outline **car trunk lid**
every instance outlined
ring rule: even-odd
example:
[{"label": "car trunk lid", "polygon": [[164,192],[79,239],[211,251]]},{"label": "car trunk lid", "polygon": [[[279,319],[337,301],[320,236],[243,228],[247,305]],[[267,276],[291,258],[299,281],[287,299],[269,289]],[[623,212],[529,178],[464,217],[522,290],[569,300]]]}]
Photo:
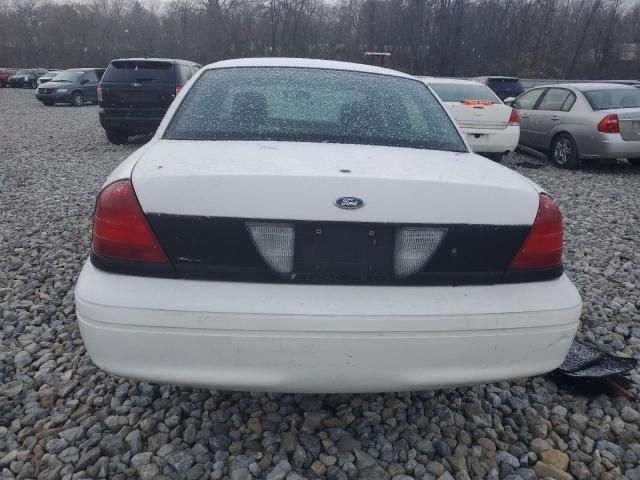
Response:
[{"label": "car trunk lid", "polygon": [[511,113],[511,108],[500,103],[494,103],[470,100],[459,102],[444,102],[459,126],[464,129],[502,129],[507,127]]},{"label": "car trunk lid", "polygon": [[[197,141],[161,140],[146,150],[133,171],[133,182],[144,212],[242,218],[279,218],[302,220],[348,221],[353,222],[464,223],[531,225],[537,210],[537,194],[528,182],[514,172],[473,154],[392,147],[294,142],[244,141]],[[346,196],[360,197],[366,204],[363,208],[352,210],[338,209],[334,203],[338,198]]]},{"label": "car trunk lid", "polygon": [[618,109],[611,112],[618,115],[620,134],[624,141],[640,141],[640,108],[632,108],[628,109]]}]

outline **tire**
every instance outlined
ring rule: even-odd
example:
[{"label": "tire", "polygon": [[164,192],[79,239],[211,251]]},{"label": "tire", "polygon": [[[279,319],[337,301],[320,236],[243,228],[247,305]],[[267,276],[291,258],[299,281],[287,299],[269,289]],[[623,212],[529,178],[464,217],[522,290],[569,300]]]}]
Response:
[{"label": "tire", "polygon": [[121,130],[113,129],[105,129],[107,140],[111,143],[117,145],[122,145],[126,143],[128,138],[127,132]]},{"label": "tire", "polygon": [[54,105],[54,102],[50,101],[43,101],[42,103],[46,106],[50,107]]},{"label": "tire", "polygon": [[486,153],[482,154],[482,155],[491,160],[497,163],[501,162],[505,154],[501,153],[492,152],[490,153]]},{"label": "tire", "polygon": [[640,158],[629,158],[627,159],[629,163],[635,166],[640,166]]},{"label": "tire", "polygon": [[577,145],[571,134],[566,133],[559,134],[552,140],[549,155],[551,160],[558,168],[569,169],[571,170],[580,168],[581,164],[578,151]]},{"label": "tire", "polygon": [[37,87],[37,81],[35,80],[31,80],[30,84],[29,85],[30,88],[32,89],[36,89]]},{"label": "tire", "polygon": [[76,107],[80,107],[84,105],[84,98],[81,92],[74,92],[71,97],[71,101],[72,105]]}]

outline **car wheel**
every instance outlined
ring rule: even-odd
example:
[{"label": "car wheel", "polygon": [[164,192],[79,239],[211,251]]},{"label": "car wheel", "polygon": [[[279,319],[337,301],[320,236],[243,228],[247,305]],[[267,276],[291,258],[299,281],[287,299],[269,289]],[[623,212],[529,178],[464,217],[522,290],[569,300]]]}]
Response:
[{"label": "car wheel", "polygon": [[482,155],[491,160],[497,163],[501,162],[504,156],[504,154],[500,152],[501,153],[490,152],[492,153],[486,153],[482,154]]},{"label": "car wheel", "polygon": [[127,142],[128,136],[126,132],[121,130],[113,129],[106,129],[106,135],[109,142],[116,145],[122,145]]},{"label": "car wheel", "polygon": [[578,169],[581,165],[579,157],[578,150],[576,143],[572,136],[566,133],[563,133],[558,135],[553,139],[550,150],[550,156],[552,161],[557,167],[567,169]]},{"label": "car wheel", "polygon": [[71,98],[71,102],[73,106],[79,107],[83,106],[84,102],[84,100],[83,96],[80,92],[76,92],[74,93],[73,93]]},{"label": "car wheel", "polygon": [[640,166],[640,158],[629,158],[627,159],[629,163],[636,166]]},{"label": "car wheel", "polygon": [[36,89],[37,88],[37,84],[36,80],[31,80],[30,84],[30,88],[32,89]]},{"label": "car wheel", "polygon": [[50,101],[43,101],[45,102],[41,102],[46,106],[50,106],[49,107],[54,105],[54,102]]}]

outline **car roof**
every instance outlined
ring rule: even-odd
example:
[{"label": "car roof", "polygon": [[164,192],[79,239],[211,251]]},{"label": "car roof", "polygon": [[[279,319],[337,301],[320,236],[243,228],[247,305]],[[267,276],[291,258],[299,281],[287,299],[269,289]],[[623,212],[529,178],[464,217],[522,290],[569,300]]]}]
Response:
[{"label": "car roof", "polygon": [[456,78],[434,77],[417,77],[422,81],[429,84],[449,84],[472,85],[479,85],[488,88],[483,84],[479,82],[472,80],[462,79]]},{"label": "car roof", "polygon": [[134,57],[130,58],[126,57],[124,58],[119,58],[111,60],[111,62],[126,61],[132,61],[141,62],[145,61],[154,62],[182,63],[193,64],[197,64],[197,62],[187,60],[170,58],[148,57]]},{"label": "car roof", "polygon": [[400,77],[410,79],[415,79],[415,77],[396,70],[363,64],[326,60],[295,58],[261,57],[263,58],[246,58],[221,61],[204,66],[205,70],[224,68],[243,67],[290,67],[320,69],[350,71],[379,74]]},{"label": "car roof", "polygon": [[496,79],[515,80],[519,80],[519,78],[518,77],[508,76],[477,76],[479,77],[474,77],[472,78],[481,79]]},{"label": "car roof", "polygon": [[103,70],[106,68],[104,67],[85,67],[81,68],[76,68],[66,69],[66,71],[80,71],[82,72],[96,70]]},{"label": "car roof", "polygon": [[552,88],[556,87],[561,88],[572,88],[581,91],[604,90],[609,90],[613,88],[618,89],[624,89],[637,90],[634,86],[630,85],[617,83],[613,82],[609,83],[597,82],[593,82],[589,83],[585,82],[575,83],[568,82],[566,83],[557,84],[538,86],[540,87],[534,87],[535,89],[546,88]]},{"label": "car roof", "polygon": [[601,83],[590,83],[578,84],[574,87],[581,91],[602,90],[608,90],[612,88],[619,89],[623,89],[636,90],[636,88],[631,85],[622,84],[618,83],[605,83],[599,82]]}]

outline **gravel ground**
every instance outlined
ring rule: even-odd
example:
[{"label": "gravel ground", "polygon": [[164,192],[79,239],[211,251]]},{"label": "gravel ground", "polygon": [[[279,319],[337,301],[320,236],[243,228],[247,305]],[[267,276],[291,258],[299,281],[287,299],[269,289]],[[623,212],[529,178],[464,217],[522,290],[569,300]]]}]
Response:
[{"label": "gravel ground", "polygon": [[[31,91],[0,89],[0,478],[77,479],[89,478],[294,479],[321,477],[340,479],[498,479],[568,478],[640,479],[640,418],[638,402],[599,393],[581,394],[544,377],[444,391],[370,395],[300,395],[220,392],[140,383],[110,376],[93,365],[84,348],[74,314],[73,285],[88,252],[93,201],[108,172],[144,141],[118,148],[108,144],[98,122],[96,106],[47,108],[37,103]],[[608,350],[640,358],[639,292],[640,284],[640,169],[626,164],[595,166],[579,172],[563,172],[533,157],[513,155],[506,163],[546,187],[562,204],[567,228],[567,271],[579,288],[585,303],[580,336]],[[635,370],[631,390],[638,394],[640,375]]]}]

